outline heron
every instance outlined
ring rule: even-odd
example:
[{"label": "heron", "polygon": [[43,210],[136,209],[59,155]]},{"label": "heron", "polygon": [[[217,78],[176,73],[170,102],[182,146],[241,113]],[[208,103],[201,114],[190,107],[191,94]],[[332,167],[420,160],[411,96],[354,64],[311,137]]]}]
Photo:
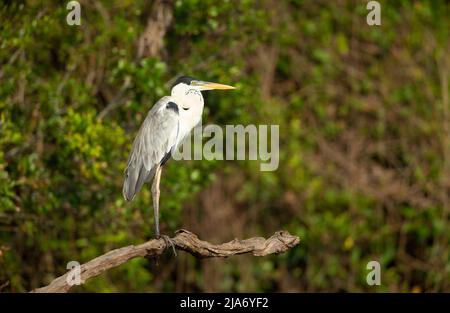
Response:
[{"label": "heron", "polygon": [[144,183],[152,181],[151,189],[153,204],[155,236],[160,239],[159,214],[160,181],[163,166],[171,157],[177,148],[201,120],[204,104],[203,91],[214,90],[226,90],[235,89],[235,87],[217,83],[198,80],[188,76],[181,76],[176,80],[171,89],[171,95],[162,97],[149,111],[134,140],[127,164],[123,188],[123,195],[126,201],[132,201],[137,193],[141,190]]}]

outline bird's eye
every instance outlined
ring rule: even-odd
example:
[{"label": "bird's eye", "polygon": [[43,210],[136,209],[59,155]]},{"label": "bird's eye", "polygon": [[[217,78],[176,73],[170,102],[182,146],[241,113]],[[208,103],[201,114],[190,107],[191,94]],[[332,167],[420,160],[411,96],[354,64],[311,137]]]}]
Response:
[{"label": "bird's eye", "polygon": [[184,111],[185,110],[189,110],[189,108],[182,107]]}]

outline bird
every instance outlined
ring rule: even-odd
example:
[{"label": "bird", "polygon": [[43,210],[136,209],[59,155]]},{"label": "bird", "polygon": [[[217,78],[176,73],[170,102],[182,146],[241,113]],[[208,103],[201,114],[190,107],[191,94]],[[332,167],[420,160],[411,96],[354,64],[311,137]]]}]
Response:
[{"label": "bird", "polygon": [[150,109],[135,138],[128,158],[122,192],[126,201],[132,201],[145,183],[152,181],[151,189],[153,204],[155,236],[160,239],[159,214],[160,181],[163,167],[173,154],[175,150],[189,134],[194,127],[201,121],[204,105],[203,91],[214,90],[230,90],[236,88],[232,86],[195,79],[189,76],[182,76],[177,78],[172,87],[170,96],[164,96]]}]

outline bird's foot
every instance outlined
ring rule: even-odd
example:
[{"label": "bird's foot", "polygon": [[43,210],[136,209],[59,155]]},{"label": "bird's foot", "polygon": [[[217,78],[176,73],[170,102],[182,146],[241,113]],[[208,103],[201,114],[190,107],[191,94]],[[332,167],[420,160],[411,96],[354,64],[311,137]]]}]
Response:
[{"label": "bird's foot", "polygon": [[176,250],[175,248],[175,244],[174,242],[169,236],[165,235],[160,235],[158,239],[160,238],[163,239],[166,244],[166,246],[171,246],[174,254],[176,258],[177,256]]}]

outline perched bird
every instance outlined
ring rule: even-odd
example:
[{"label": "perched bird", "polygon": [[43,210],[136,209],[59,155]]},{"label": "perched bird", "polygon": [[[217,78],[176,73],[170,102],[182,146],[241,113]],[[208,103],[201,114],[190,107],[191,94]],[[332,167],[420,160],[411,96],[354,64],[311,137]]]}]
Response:
[{"label": "perched bird", "polygon": [[231,86],[198,80],[187,76],[182,76],[177,79],[172,87],[170,96],[163,97],[150,109],[133,143],[131,152],[128,159],[123,187],[123,197],[130,202],[140,190],[145,182],[153,181],[151,189],[152,193],[154,214],[155,232],[157,238],[160,238],[159,221],[159,203],[160,189],[159,189],[162,167],[170,158],[175,149],[181,144],[183,140],[201,120],[204,105],[204,101],[201,91],[219,89],[226,90],[235,88]]}]

